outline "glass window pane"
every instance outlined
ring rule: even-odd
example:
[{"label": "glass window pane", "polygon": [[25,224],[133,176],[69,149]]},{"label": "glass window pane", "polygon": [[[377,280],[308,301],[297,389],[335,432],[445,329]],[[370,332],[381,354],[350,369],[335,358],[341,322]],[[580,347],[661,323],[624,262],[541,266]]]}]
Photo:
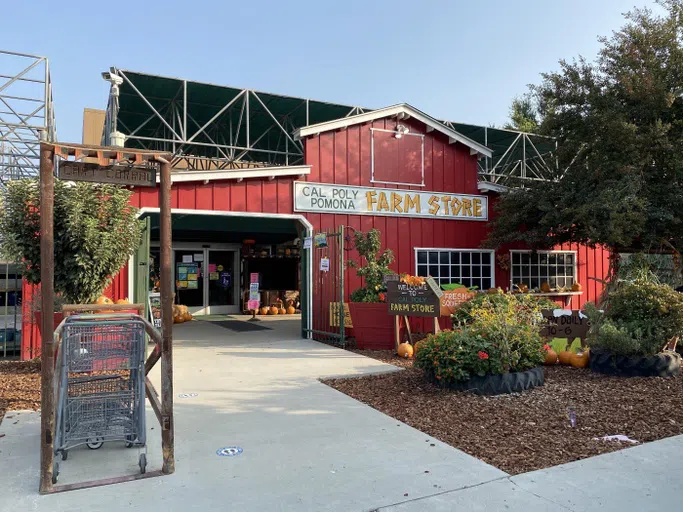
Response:
[{"label": "glass window pane", "polygon": [[429,276],[428,275],[427,265],[418,265],[417,268],[418,276],[425,277]]},{"label": "glass window pane", "polygon": [[470,268],[469,266],[465,266],[461,268],[461,277],[465,278],[469,278],[470,276]]},{"label": "glass window pane", "polygon": [[565,261],[567,265],[573,266],[574,262],[574,254],[570,253],[565,255]]},{"label": "glass window pane", "polygon": [[486,290],[492,287],[491,280],[491,279],[484,278],[482,281],[482,289],[485,290]]},{"label": "glass window pane", "polygon": [[472,253],[471,258],[472,256],[472,263],[478,265],[481,263],[481,253],[475,252],[476,253]]},{"label": "glass window pane", "polygon": [[531,289],[538,288],[541,286],[537,277],[532,277],[530,280],[530,287]]},{"label": "glass window pane", "polygon": [[438,252],[431,251],[430,253],[429,251],[429,262],[430,264],[434,263],[438,263]]},{"label": "glass window pane", "polygon": [[485,277],[490,277],[491,275],[491,269],[490,265],[486,265],[482,266],[482,276]]},{"label": "glass window pane", "polygon": [[469,265],[470,263],[470,253],[468,252],[464,252],[462,253],[461,254],[461,263]]},{"label": "glass window pane", "polygon": [[458,252],[452,252],[451,255],[451,263],[455,264],[459,264],[460,262],[460,253]]},{"label": "glass window pane", "polygon": [[546,253],[539,253],[538,256],[538,260],[540,264],[547,264],[548,262],[548,254]]},{"label": "glass window pane", "polygon": [[446,277],[446,278],[450,277],[450,266],[448,265],[440,265],[440,277]]},{"label": "glass window pane", "polygon": [[425,251],[418,251],[417,256],[417,263],[423,263],[421,264],[427,263],[427,252]]},{"label": "glass window pane", "polygon": [[565,255],[563,254],[557,254],[557,263],[560,265],[564,265],[565,263]]},{"label": "glass window pane", "polygon": [[531,261],[530,254],[526,253],[522,253],[521,256],[521,263],[524,265],[529,265]]},{"label": "glass window pane", "polygon": [[479,266],[473,266],[472,269],[472,277],[480,277],[481,275],[481,267]]},{"label": "glass window pane", "polygon": [[557,254],[552,253],[554,254],[548,254],[548,263],[551,265],[556,265],[557,263]]},{"label": "glass window pane", "polygon": [[439,277],[439,266],[437,265],[430,265],[429,268],[429,274],[430,276],[435,278]]},{"label": "glass window pane", "polygon": [[482,264],[490,264],[491,260],[491,253],[486,252],[488,253],[483,253],[481,254],[481,258]]},{"label": "glass window pane", "polygon": [[458,266],[451,266],[451,277],[455,279],[459,278],[460,276],[460,267]]},{"label": "glass window pane", "polygon": [[440,255],[440,263],[443,264],[449,264],[450,262],[450,253],[448,252],[441,252]]},{"label": "glass window pane", "polygon": [[513,264],[517,264],[521,263],[521,254],[517,252],[513,252],[511,255],[511,261]]}]

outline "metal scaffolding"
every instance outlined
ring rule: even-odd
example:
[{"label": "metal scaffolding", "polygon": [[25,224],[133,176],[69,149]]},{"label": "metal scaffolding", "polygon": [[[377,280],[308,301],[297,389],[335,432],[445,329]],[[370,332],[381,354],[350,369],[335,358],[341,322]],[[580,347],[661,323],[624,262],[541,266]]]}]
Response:
[{"label": "metal scaffolding", "polygon": [[41,140],[56,141],[56,131],[53,106],[52,93],[48,59],[44,57],[0,50],[0,187],[9,180],[32,176],[37,176],[39,168],[39,144]]},{"label": "metal scaffolding", "polygon": [[[162,151],[172,153],[174,168],[203,170],[245,168],[280,165],[297,165],[303,163],[304,153],[302,142],[292,136],[299,127],[356,115],[372,110],[356,106],[341,105],[244,89],[151,75],[113,67],[102,76],[111,83],[102,144],[110,145],[115,137],[125,140],[126,147]],[[443,121],[446,125],[492,150],[494,156],[481,159],[479,163],[480,181],[506,186],[523,186],[524,181],[553,179],[556,175],[555,141],[545,137],[503,129]]]}]

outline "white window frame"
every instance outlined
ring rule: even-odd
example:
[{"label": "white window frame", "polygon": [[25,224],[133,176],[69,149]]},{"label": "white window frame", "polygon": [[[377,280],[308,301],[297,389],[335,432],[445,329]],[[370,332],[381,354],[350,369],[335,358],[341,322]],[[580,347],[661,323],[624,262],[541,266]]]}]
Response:
[{"label": "white window frame", "polygon": [[[512,290],[517,283],[514,280],[514,271],[513,254],[528,254],[531,256],[534,252],[539,255],[544,254],[548,255],[555,254],[569,254],[573,255],[573,270],[572,275],[554,276],[557,277],[572,277],[572,284],[578,282],[577,277],[577,270],[578,264],[577,251],[569,250],[540,250],[536,251],[526,250],[510,250],[510,289]],[[525,282],[531,290],[531,272],[529,272],[529,277],[527,278],[519,277],[518,280]],[[540,271],[539,274],[539,288],[541,283],[540,278]],[[550,264],[546,264],[546,267],[550,268]],[[538,265],[540,270],[541,263],[539,263]],[[557,263],[554,267],[558,268]],[[528,279],[528,282],[523,280]]]},{"label": "white window frame", "polygon": [[374,132],[383,132],[396,134],[397,130],[389,130],[377,128],[370,128],[371,134],[371,182],[373,183],[419,187],[425,187],[424,166],[424,141],[425,135],[417,133],[404,133],[402,137],[421,137],[421,183],[409,183],[394,181],[384,181],[376,180],[374,175],[375,169]]},{"label": "white window frame", "polygon": [[[469,253],[490,254],[490,261],[489,265],[491,270],[490,274],[491,288],[495,288],[495,250],[487,249],[454,248],[438,248],[416,247],[414,249],[414,270],[416,277],[418,274],[418,254],[420,251],[431,252],[448,252]],[[472,279],[472,262],[470,258],[470,275],[469,279]],[[481,276],[473,278],[481,280],[490,278],[486,277]],[[441,279],[439,276],[437,279],[438,284],[441,284]],[[481,263],[478,265],[483,268],[483,264]],[[430,265],[429,260],[427,264],[428,268]],[[440,260],[437,265],[441,266]],[[462,268],[462,264],[457,265]],[[452,264],[448,264],[452,267]],[[482,290],[481,286],[479,289]]]}]

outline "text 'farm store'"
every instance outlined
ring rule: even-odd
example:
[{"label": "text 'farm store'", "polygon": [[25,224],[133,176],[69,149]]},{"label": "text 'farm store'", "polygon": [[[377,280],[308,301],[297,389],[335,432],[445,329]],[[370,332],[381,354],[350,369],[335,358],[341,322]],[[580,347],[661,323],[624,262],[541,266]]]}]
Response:
[{"label": "text 'farm store'", "polygon": [[[458,283],[483,290],[525,283],[532,292],[546,282],[552,287],[545,295],[574,308],[599,296],[601,285],[591,277],[603,278],[608,268],[608,251],[572,245],[535,253],[518,246],[495,251],[482,248],[497,195],[506,189],[506,184],[535,176],[553,162],[554,143],[527,134],[440,121],[406,104],[373,110],[155,76],[111,68],[123,80],[114,102],[110,96],[104,129],[105,145],[115,130],[124,133],[126,147],[158,150],[173,153],[172,192],[173,265],[176,299],[196,314],[247,314],[251,274],[258,274],[261,306],[296,306],[301,312],[303,334],[334,331],[339,326],[332,307],[362,285],[359,277],[343,263],[359,259],[352,242],[354,230],[379,229],[383,245],[395,253],[395,272],[434,277],[438,284]],[[115,278],[107,294],[142,302],[158,284],[159,211],[158,188],[133,187],[132,201],[148,224],[148,243]],[[30,357],[38,345],[35,330],[23,340],[22,357]],[[305,239],[327,232],[326,247],[303,248]],[[24,311],[25,334],[31,330],[31,312]],[[571,292],[574,283],[582,284],[582,292]],[[25,298],[32,292],[24,286]]]}]

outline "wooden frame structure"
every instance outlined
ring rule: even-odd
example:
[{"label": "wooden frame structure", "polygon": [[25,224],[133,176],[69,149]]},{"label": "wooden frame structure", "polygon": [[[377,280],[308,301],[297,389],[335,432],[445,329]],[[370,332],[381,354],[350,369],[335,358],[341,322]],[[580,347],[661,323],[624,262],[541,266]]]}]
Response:
[{"label": "wooden frame structure", "polygon": [[[115,147],[106,147],[42,142],[40,146],[40,220],[41,252],[41,309],[45,312],[54,311],[54,175],[56,159],[96,161],[102,168],[114,164],[160,166],[160,245],[161,253],[160,270],[161,276],[162,330],[161,336],[147,321],[146,329],[156,346],[145,363],[145,375],[161,359],[161,400],[147,377],[146,392],[161,426],[163,461],[161,474],[171,474],[175,471],[174,450],[172,329],[171,236],[171,173],[170,154]],[[54,455],[55,413],[54,366],[55,343],[52,334],[55,330],[54,315],[45,313],[42,317],[41,376],[40,494],[109,484],[141,478],[138,475],[64,486],[55,489],[52,482]],[[65,313],[101,309],[90,305],[66,306]],[[135,309],[137,305],[107,305],[103,308],[111,311]],[[154,472],[143,476],[156,476]]]}]

